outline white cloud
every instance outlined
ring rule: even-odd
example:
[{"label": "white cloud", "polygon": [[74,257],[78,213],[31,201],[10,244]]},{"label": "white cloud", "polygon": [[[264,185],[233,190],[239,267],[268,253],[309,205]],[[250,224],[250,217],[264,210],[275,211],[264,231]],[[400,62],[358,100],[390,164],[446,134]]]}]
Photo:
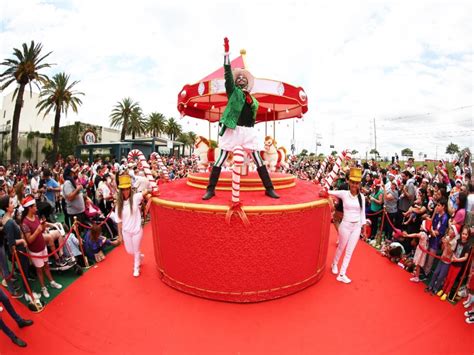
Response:
[{"label": "white cloud", "polygon": [[[473,107],[452,112],[447,109],[473,104],[473,8],[470,1],[362,2],[345,1],[335,2],[291,1],[280,3],[268,1],[199,1],[159,2],[151,0],[121,1],[46,1],[30,0],[16,1],[0,0],[2,12],[0,27],[0,58],[11,57],[12,49],[32,40],[43,43],[45,51],[53,51],[50,61],[58,64],[50,72],[65,71],[75,80],[81,80],[77,89],[86,93],[77,119],[108,125],[111,108],[117,101],[129,96],[140,103],[145,112],[159,111],[169,117],[178,117],[176,106],[177,95],[184,84],[195,82],[222,65],[222,37],[230,37],[232,52],[237,55],[240,48],[247,48],[247,64],[255,76],[281,80],[303,87],[309,96],[310,109],[304,121],[294,124],[298,147],[314,151],[316,134],[322,134],[322,150],[328,154],[330,144],[335,144],[337,149],[352,148],[364,153],[375,145],[370,133],[373,117],[377,121],[378,151],[388,156],[406,147],[425,152],[434,157],[438,143],[438,154],[444,153],[445,147],[452,141],[460,145],[473,147],[472,130]],[[293,125],[291,121],[277,123],[277,140],[288,147]],[[208,135],[208,123],[185,117],[181,122],[184,128]],[[433,112],[416,120],[391,118]],[[450,130],[461,131],[457,134],[439,134]],[[75,114],[69,114],[68,121],[76,119]],[[422,131],[426,136],[415,136]]]}]

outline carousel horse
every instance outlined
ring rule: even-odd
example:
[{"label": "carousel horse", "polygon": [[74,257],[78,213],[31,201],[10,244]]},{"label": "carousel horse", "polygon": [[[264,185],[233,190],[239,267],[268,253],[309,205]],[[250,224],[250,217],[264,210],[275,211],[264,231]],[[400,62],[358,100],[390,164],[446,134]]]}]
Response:
[{"label": "carousel horse", "polygon": [[287,152],[285,148],[281,147],[277,148],[277,142],[270,136],[265,136],[264,151],[260,152],[261,156],[264,161],[264,163],[269,171],[274,172],[278,169],[283,168],[288,168],[287,159]]},{"label": "carousel horse", "polygon": [[[198,158],[198,169],[201,171],[205,171],[209,168],[211,163],[215,163],[217,157],[219,156],[220,150],[213,141],[209,141],[209,140],[202,136],[197,136],[195,142],[194,146],[195,150],[194,153]],[[231,165],[233,157],[233,155],[230,151],[225,165]]]}]

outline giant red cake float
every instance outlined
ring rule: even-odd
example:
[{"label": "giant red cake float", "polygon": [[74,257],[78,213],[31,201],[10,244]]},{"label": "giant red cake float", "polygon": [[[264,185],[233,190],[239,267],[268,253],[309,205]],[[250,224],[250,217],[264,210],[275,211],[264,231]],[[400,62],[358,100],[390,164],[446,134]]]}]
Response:
[{"label": "giant red cake float", "polygon": [[194,295],[211,299],[234,302],[255,302],[273,299],[294,293],[314,284],[322,277],[326,264],[330,219],[330,210],[327,199],[319,198],[319,187],[309,182],[298,180],[290,174],[272,173],[271,178],[281,199],[272,199],[264,195],[264,187],[255,171],[241,178],[241,204],[231,208],[231,172],[222,172],[216,191],[216,196],[209,201],[201,201],[209,178],[207,174],[194,174],[184,179],[160,185],[160,196],[154,197],[151,210],[156,263],[163,282],[176,289]]}]

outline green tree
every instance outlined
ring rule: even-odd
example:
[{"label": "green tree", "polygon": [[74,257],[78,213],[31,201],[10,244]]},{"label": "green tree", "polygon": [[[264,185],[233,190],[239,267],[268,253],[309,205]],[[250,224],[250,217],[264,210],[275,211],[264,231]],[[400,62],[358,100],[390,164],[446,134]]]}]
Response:
[{"label": "green tree", "polygon": [[458,145],[451,142],[447,147],[446,150],[446,154],[451,154],[451,155],[459,153],[459,147]]},{"label": "green tree", "polygon": [[177,122],[174,118],[170,118],[167,123],[166,127],[165,132],[170,138],[170,139],[174,141],[182,132],[182,127]]},{"label": "green tree", "polygon": [[80,82],[78,81],[69,82],[70,76],[63,72],[55,74],[52,79],[48,79],[41,91],[40,96],[40,100],[37,105],[38,113],[44,112],[44,118],[52,110],[54,110],[55,114],[53,133],[53,159],[57,158],[59,135],[59,130],[61,115],[63,112],[66,116],[70,107],[76,114],[78,112],[78,108],[82,103],[81,99],[77,96],[84,95],[84,93],[73,90],[73,87]]},{"label": "green tree", "polygon": [[31,160],[33,153],[32,149],[29,147],[28,147],[23,151],[23,155],[26,160],[31,161]]},{"label": "green tree", "polygon": [[354,149],[354,150],[351,151],[351,155],[354,156],[358,153],[358,151]]},{"label": "green tree", "polygon": [[147,125],[147,121],[144,118],[140,107],[135,107],[132,111],[132,113],[129,118],[129,120],[128,129],[126,133],[132,135],[132,139],[135,139],[136,135],[140,136],[144,133],[145,133]]},{"label": "green tree", "polygon": [[167,121],[164,115],[160,113],[154,112],[149,115],[147,126],[147,131],[152,133],[152,136],[155,137],[164,133],[166,129]]},{"label": "green tree", "polygon": [[191,143],[190,148],[190,154],[192,154],[194,150],[194,144],[196,140],[197,136],[195,132],[191,131],[187,133],[189,137]]},{"label": "green tree", "polygon": [[125,137],[129,130],[128,125],[134,109],[135,109],[139,106],[138,102],[134,102],[131,98],[124,98],[121,102],[117,102],[117,103],[114,107],[110,116],[110,122],[112,127],[122,127],[121,134],[121,140],[124,141]]},{"label": "green tree", "polygon": [[413,151],[411,149],[407,148],[406,148],[401,151],[401,155],[407,157],[413,157]]},{"label": "green tree", "polygon": [[369,153],[369,154],[373,154],[375,159],[380,156],[379,152],[374,148],[375,149],[371,149]]},{"label": "green tree", "polygon": [[301,157],[307,156],[308,154],[308,150],[306,149],[302,149],[302,150],[299,155]]},{"label": "green tree", "polygon": [[31,41],[30,47],[24,42],[22,46],[22,50],[15,48],[13,50],[14,59],[5,59],[0,65],[8,67],[4,72],[0,74],[0,91],[4,91],[9,86],[13,83],[17,83],[13,96],[16,100],[15,105],[12,122],[11,155],[11,162],[16,163],[20,155],[18,145],[18,137],[20,117],[23,104],[23,98],[26,85],[28,84],[31,92],[31,85],[32,81],[39,88],[38,83],[43,83],[47,81],[47,76],[39,72],[52,65],[43,62],[52,52],[42,55],[42,44]]},{"label": "green tree", "polygon": [[337,154],[338,154],[336,150],[333,150],[331,153],[332,156],[337,156]]}]

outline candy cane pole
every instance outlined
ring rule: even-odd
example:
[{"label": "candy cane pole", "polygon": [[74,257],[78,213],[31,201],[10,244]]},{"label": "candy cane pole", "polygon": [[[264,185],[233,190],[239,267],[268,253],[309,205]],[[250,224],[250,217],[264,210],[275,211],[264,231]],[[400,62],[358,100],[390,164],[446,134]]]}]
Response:
[{"label": "candy cane pole", "polygon": [[153,194],[157,193],[159,189],[154,178],[153,177],[151,172],[150,167],[144,155],[141,151],[137,149],[134,149],[129,152],[128,157],[128,161],[132,161],[137,158],[140,162],[141,164],[141,168],[144,172],[150,184],[151,189]]},{"label": "candy cane pole", "polygon": [[320,181],[321,177],[324,172],[326,168],[327,162],[328,164],[329,157],[326,157],[320,167],[318,171],[316,176],[316,180]]},{"label": "candy cane pole", "polygon": [[333,166],[333,168],[326,180],[325,179],[324,185],[326,189],[329,189],[337,175],[341,168],[341,164],[343,159],[345,158],[348,153],[347,151],[343,151],[338,157]]},{"label": "candy cane pole", "polygon": [[240,200],[240,183],[241,169],[244,162],[245,156],[245,152],[241,146],[236,146],[233,151],[233,159],[232,182],[232,203],[238,203]]},{"label": "candy cane pole", "polygon": [[153,157],[157,162],[159,168],[164,176],[166,182],[167,181],[168,183],[169,179],[169,174],[168,170],[164,164],[162,160],[160,155],[156,152],[152,152],[150,157],[152,158]]}]

